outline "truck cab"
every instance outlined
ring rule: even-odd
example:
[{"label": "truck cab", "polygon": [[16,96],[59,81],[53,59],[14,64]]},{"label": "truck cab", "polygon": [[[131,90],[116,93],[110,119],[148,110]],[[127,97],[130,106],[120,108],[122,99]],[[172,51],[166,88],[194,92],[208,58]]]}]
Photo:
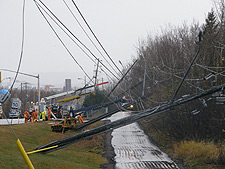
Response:
[{"label": "truck cab", "polygon": [[51,110],[54,115],[58,118],[62,118],[62,111],[60,106],[56,104],[54,104],[51,106]]}]

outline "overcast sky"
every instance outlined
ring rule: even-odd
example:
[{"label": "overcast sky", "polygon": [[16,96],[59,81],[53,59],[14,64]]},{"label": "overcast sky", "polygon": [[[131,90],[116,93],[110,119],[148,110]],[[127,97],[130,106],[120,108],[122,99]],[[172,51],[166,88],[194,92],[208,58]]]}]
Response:
[{"label": "overcast sky", "polygon": [[[146,39],[147,35],[155,35],[168,24],[178,26],[185,22],[189,25],[195,20],[201,24],[204,23],[207,14],[213,6],[212,0],[75,0],[79,8],[97,36],[109,54],[121,70],[121,66],[119,60],[124,64],[131,62],[135,55],[135,46],[137,46],[139,39]],[[26,0],[25,15],[25,35],[24,52],[20,71],[36,75],[40,73],[41,85],[51,84],[57,86],[63,86],[66,78],[72,79],[72,85],[80,85],[82,81],[77,80],[78,77],[84,78],[84,74],[61,44],[40,13],[32,0]],[[0,30],[0,68],[4,69],[16,70],[20,56],[22,32],[22,10],[23,0],[0,0],[0,19],[1,23]],[[84,35],[84,34],[62,0],[42,0],[69,28],[78,38],[90,48],[97,57],[101,57]],[[86,71],[91,78],[93,76],[94,64],[88,57],[79,50],[77,46],[58,29],[56,25],[53,25],[56,30],[64,41],[66,45],[71,51],[73,55]],[[30,82],[36,84],[36,79],[20,75],[17,80]],[[76,16],[80,21],[84,25],[73,5],[70,0],[65,0]],[[14,77],[14,73],[2,72],[2,79],[9,77]],[[4,80],[3,84],[11,83],[8,80]],[[105,60],[101,58],[105,64]],[[15,87],[19,85],[18,82]]]}]

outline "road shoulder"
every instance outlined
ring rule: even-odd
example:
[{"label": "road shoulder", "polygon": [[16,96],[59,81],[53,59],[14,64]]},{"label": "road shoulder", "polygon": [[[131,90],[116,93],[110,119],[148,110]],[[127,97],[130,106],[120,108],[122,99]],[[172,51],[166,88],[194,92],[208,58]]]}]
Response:
[{"label": "road shoulder", "polygon": [[[114,148],[113,148],[111,143],[112,137],[111,132],[112,134],[112,131],[108,131],[110,132],[105,133],[103,138],[104,140],[104,147],[102,155],[105,159],[106,158],[108,163],[106,164],[102,164],[100,167],[104,169],[113,169],[115,167],[115,163],[114,159],[115,155]],[[109,121],[111,120],[108,120],[104,122],[108,123],[111,122]]]}]

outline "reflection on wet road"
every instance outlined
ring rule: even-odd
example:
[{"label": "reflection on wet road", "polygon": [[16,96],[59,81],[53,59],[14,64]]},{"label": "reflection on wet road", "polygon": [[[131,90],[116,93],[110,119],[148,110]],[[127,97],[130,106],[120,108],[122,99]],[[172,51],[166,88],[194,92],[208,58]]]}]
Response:
[{"label": "reflection on wet road", "polygon": [[[157,169],[166,168],[177,168],[177,167],[170,158],[157,147],[150,142],[147,136],[148,135],[145,135],[143,130],[141,129],[137,123],[132,123],[132,124],[116,129],[112,132],[112,145],[114,149],[116,155],[115,158],[116,164],[115,168],[118,169],[134,169],[155,168],[153,169],[159,168]],[[116,114],[115,114],[110,117],[110,120],[113,121],[124,117],[129,116],[129,112],[120,112]]]}]

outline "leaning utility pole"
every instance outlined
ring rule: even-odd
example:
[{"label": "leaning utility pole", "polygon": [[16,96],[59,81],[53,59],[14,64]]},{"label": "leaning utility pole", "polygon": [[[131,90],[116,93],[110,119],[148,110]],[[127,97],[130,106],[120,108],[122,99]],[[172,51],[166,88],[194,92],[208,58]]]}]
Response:
[{"label": "leaning utility pole", "polygon": [[97,80],[97,76],[99,64],[99,60],[98,58],[97,66],[95,74],[95,78],[94,76],[95,80],[94,89],[96,91]]},{"label": "leaning utility pole", "polygon": [[123,80],[129,72],[137,62],[139,60],[136,60],[130,67],[122,77],[113,88],[107,96],[108,98],[112,93]]}]

